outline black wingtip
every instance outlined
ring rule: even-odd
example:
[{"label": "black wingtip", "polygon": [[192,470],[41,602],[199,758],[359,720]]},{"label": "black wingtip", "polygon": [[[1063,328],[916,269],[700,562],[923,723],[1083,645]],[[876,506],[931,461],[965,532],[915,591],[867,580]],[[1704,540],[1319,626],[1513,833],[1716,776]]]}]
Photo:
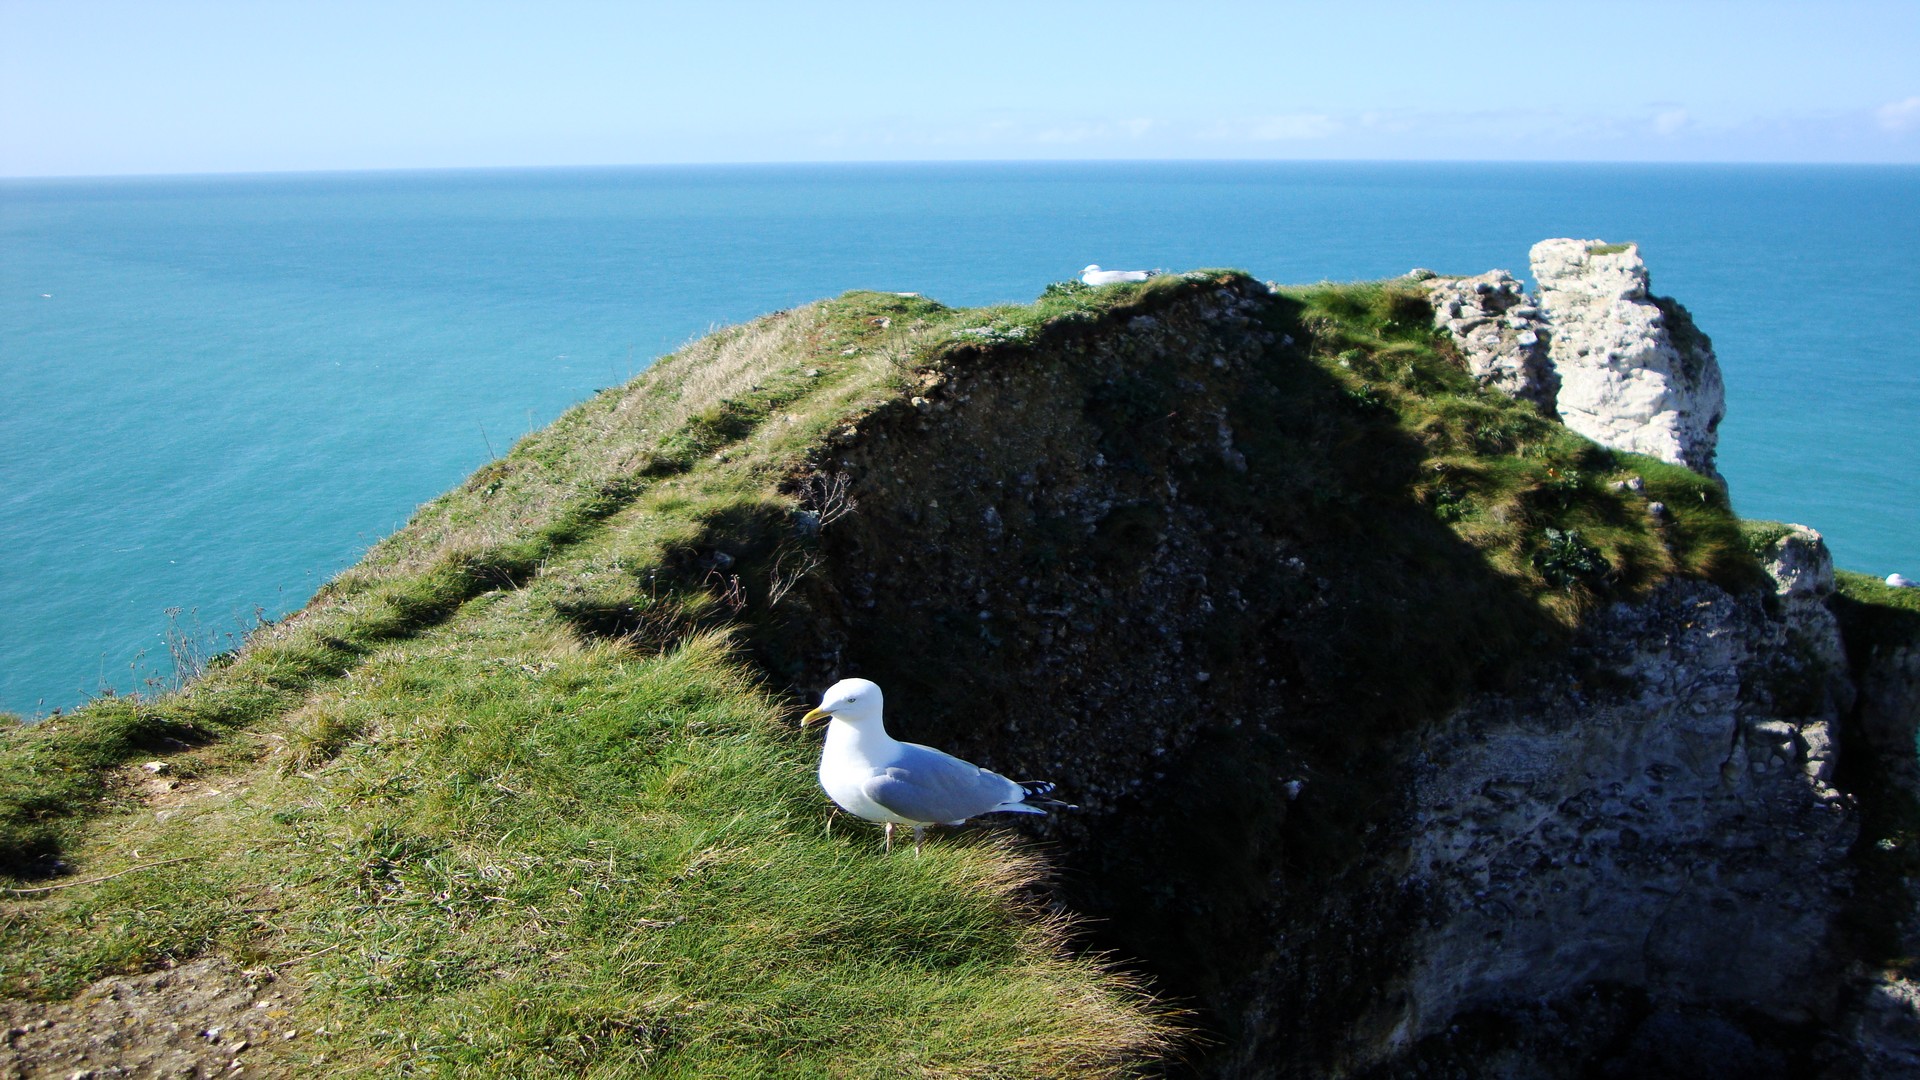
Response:
[{"label": "black wingtip", "polygon": [[1024,791],[1023,802],[1036,806],[1044,806],[1058,809],[1079,810],[1077,805],[1046,797],[1056,789],[1057,785],[1053,782],[1041,781],[1024,781],[1015,783]]}]

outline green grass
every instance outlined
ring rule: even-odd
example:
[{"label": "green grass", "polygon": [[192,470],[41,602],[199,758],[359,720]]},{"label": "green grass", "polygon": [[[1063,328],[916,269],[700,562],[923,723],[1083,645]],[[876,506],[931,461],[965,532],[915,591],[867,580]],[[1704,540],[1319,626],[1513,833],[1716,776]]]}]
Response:
[{"label": "green grass", "polygon": [[[1120,1075],[1159,1055],[1175,1028],[1127,977],[1068,950],[1065,924],[1038,907],[1040,865],[987,830],[885,857],[872,827],[842,819],[834,830],[811,773],[818,746],[791,726],[799,701],[776,700],[726,630],[740,615],[703,557],[744,530],[793,520],[796,497],[781,493],[808,449],[902,392],[931,352],[977,340],[952,324],[1036,325],[1013,309],[958,314],[918,298],[855,293],[718,334],[661,363],[630,387],[596,396],[429,506],[287,622],[267,629],[179,694],[116,699],[8,732],[0,759],[0,855],[26,888],[63,885],[0,903],[0,994],[63,999],[94,979],[213,952],[276,968],[302,988],[291,1026],[310,1034],[275,1050],[289,1066],[364,1075],[1011,1076]],[[166,758],[179,790],[151,796],[137,761]],[[738,594],[775,613],[768,574],[749,570]],[[790,572],[803,572],[813,540],[789,527]],[[147,866],[93,885],[63,883]]]},{"label": "green grass", "polygon": [[[1477,389],[1443,336],[1433,331],[1423,294],[1400,283],[1325,285],[1287,291],[1310,332],[1314,360],[1344,387],[1350,407],[1417,444],[1425,457],[1410,492],[1454,532],[1569,626],[1598,601],[1637,595],[1673,574],[1706,577],[1736,590],[1762,585],[1762,577],[1720,486],[1684,467],[1600,447],[1542,415],[1531,405]],[[1653,517],[1651,503],[1661,503],[1666,517]]]},{"label": "green grass", "polygon": [[[497,593],[415,651],[375,659],[312,712],[356,711],[358,736],[333,759],[287,770],[206,771],[206,794],[164,822],[132,815],[75,857],[109,872],[133,850],[142,862],[191,856],[194,860],[13,906],[4,925],[0,985],[9,996],[67,997],[96,974],[219,950],[254,963],[291,963],[307,987],[292,1027],[330,1032],[299,1049],[353,1074],[405,1069],[443,1075],[612,1075],[643,1066],[670,1075],[899,1075],[901,1068],[958,1076],[1004,1068],[1011,1076],[1102,1072],[1151,1047],[1162,1034],[1124,982],[1065,952],[1059,931],[1031,908],[1032,861],[986,836],[882,857],[871,829],[844,825],[831,836],[810,776],[811,747],[717,637],[701,636],[649,658],[610,645],[582,646],[539,616],[536,596]],[[273,745],[299,726],[259,731]]]},{"label": "green grass", "polygon": [[1636,244],[1631,242],[1615,243],[1590,245],[1587,250],[1588,255],[1599,256],[1616,254],[1628,251],[1634,248]]},{"label": "green grass", "polygon": [[[823,583],[835,542],[892,543],[862,514],[822,531],[834,463],[857,432],[893,433],[882,457],[904,461],[919,411],[946,380],[1018,369],[1076,371],[1081,340],[1245,277],[1212,271],[1094,289],[1055,287],[1034,304],[960,310],[890,293],[853,293],[716,333],[578,406],[436,501],[290,617],[174,695],[99,700],[72,714],[0,732],[0,866],[33,892],[0,903],[0,994],[61,999],[97,978],[214,952],[276,968],[298,991],[290,1065],[364,1075],[1096,1076],[1129,1074],[1166,1052],[1177,1026],[1126,977],[1070,950],[1070,927],[1039,908],[1035,857],[983,830],[883,858],[872,828],[842,819],[832,831],[811,771],[818,747],[790,725],[802,702],[771,690],[803,668],[813,635],[844,601]],[[1288,289],[1259,325],[1278,339],[1232,419],[1250,466],[1244,474],[1190,460],[1214,429],[1179,403],[1181,380],[1209,372],[1205,356],[1169,358],[1091,387],[1073,422],[1095,425],[1116,471],[1147,476],[1170,465],[1210,504],[1297,541],[1340,602],[1295,630],[1224,618],[1195,645],[1223,672],[1277,633],[1295,633],[1303,670],[1359,685],[1400,685],[1398,698],[1355,702],[1351,725],[1304,734],[1272,763],[1291,768],[1300,752],[1365,765],[1377,747],[1335,744],[1436,710],[1598,604],[1638,595],[1676,573],[1751,587],[1759,571],[1718,486],[1683,469],[1600,449],[1520,404],[1477,390],[1416,291],[1389,283]],[[1124,580],[1166,524],[1142,498],[1081,531],[1054,520],[1023,525],[1020,572]],[[965,664],[992,653],[976,619],[945,630],[930,619],[912,634],[862,644],[877,669],[901,649]],[[1290,852],[1295,872],[1338,867],[1380,800],[1355,780],[1354,813]],[[1253,611],[1291,611],[1316,594],[1262,552],[1238,583]],[[138,761],[166,759],[181,788],[156,793]],[[969,689],[995,700],[991,667]],[[925,695],[927,717],[954,706]]]}]

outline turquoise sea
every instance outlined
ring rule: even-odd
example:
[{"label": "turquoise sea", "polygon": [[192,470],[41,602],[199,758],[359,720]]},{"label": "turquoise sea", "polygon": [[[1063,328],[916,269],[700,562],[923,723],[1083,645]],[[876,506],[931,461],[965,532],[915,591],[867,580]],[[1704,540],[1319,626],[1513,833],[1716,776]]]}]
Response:
[{"label": "turquoise sea", "polygon": [[1720,461],[1741,514],[1809,523],[1826,533],[1842,567],[1920,577],[1920,309],[1909,266],[1920,232],[1920,169],[1906,167],[1261,163],[697,167],[0,181],[0,708],[35,715],[168,677],[167,620],[218,648],[256,619],[289,612],[413,510],[567,407],[712,327],[854,288],[919,291],[954,305],[1029,299],[1093,261],[1111,267],[1237,266],[1285,282],[1508,268],[1524,275],[1528,246],[1551,235],[1639,241],[1659,292],[1680,298],[1715,342],[1729,387]]}]

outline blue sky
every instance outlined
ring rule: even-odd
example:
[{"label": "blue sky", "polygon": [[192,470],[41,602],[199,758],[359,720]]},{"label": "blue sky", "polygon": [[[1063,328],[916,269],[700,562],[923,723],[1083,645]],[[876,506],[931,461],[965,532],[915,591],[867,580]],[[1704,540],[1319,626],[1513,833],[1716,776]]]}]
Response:
[{"label": "blue sky", "polygon": [[1534,2],[1156,3],[812,3],[325,3],[0,0],[0,176],[696,162],[1005,159],[1285,158],[1825,162],[1920,162],[1920,0],[1797,2]]}]

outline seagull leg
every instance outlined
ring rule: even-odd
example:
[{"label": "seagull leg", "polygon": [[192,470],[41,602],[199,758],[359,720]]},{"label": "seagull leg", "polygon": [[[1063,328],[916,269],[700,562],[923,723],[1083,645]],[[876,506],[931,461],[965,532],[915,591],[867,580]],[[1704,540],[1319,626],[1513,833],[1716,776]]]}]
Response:
[{"label": "seagull leg", "polygon": [[924,835],[925,825],[914,825],[914,833],[915,853],[917,857],[920,853],[922,840]]},{"label": "seagull leg", "polygon": [[884,825],[885,833],[885,846],[884,850],[889,854],[891,850],[891,845],[894,828],[894,823],[888,822]]}]

